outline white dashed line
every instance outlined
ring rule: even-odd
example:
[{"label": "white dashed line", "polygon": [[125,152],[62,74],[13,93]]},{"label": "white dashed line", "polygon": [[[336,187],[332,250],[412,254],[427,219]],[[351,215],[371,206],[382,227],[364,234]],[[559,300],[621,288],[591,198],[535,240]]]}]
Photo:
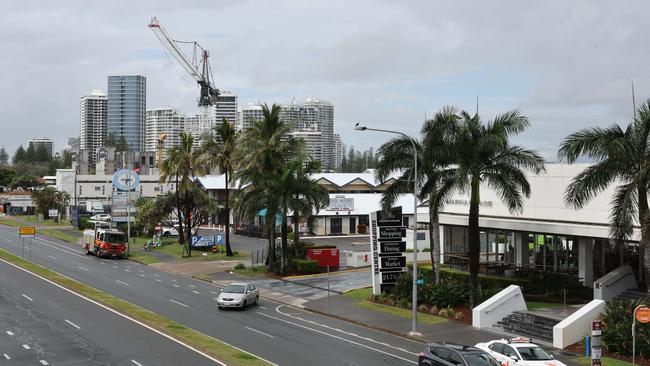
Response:
[{"label": "white dashed line", "polygon": [[195,285],[191,285],[190,283],[189,287],[193,288],[197,288],[196,287]]},{"label": "white dashed line", "polygon": [[173,282],[177,282],[177,280],[175,279],[170,280]]},{"label": "white dashed line", "polygon": [[244,327],[247,329],[252,331],[266,336],[271,338],[275,338],[275,337],[271,335],[260,331],[249,327]]},{"label": "white dashed line", "polygon": [[129,286],[129,284],[118,280],[115,280],[116,282],[122,284],[126,286]]},{"label": "white dashed line", "polygon": [[9,336],[13,336],[15,334],[11,331],[6,331],[6,332]]},{"label": "white dashed line", "polygon": [[261,306],[258,307],[261,309],[267,310],[266,309],[268,308]]},{"label": "white dashed line", "polygon": [[6,358],[4,359],[10,360],[11,358],[9,355],[5,354],[2,355]]},{"label": "white dashed line", "polygon": [[180,286],[175,284],[173,286],[177,288],[180,288]]},{"label": "white dashed line", "polygon": [[201,294],[197,291],[193,290],[192,292],[196,294]]},{"label": "white dashed line", "polygon": [[214,291],[210,291],[210,293],[217,295],[218,295],[220,294]]},{"label": "white dashed line", "polygon": [[50,364],[45,360],[40,360],[40,363],[44,366],[46,366]]},{"label": "white dashed line", "polygon": [[23,344],[22,347],[26,350],[28,350],[32,348],[28,345],[26,344]]},{"label": "white dashed line", "polygon": [[188,307],[189,309],[189,306],[183,303],[173,300],[174,299],[169,299],[169,301],[185,307]]},{"label": "white dashed line", "polygon": [[130,272],[130,270],[129,269],[125,269],[125,272]]},{"label": "white dashed line", "polygon": [[156,279],[157,282],[162,282],[162,280],[160,279]]},{"label": "white dashed line", "polygon": [[140,273],[144,273],[144,271],[143,270],[139,270]]},{"label": "white dashed line", "polygon": [[22,294],[22,296],[30,301],[34,302],[33,301],[33,299],[28,296],[24,294]]},{"label": "white dashed line", "polygon": [[66,319],[64,319],[65,321],[66,322],[74,327],[78,329],[82,329],[79,326],[72,322]]},{"label": "white dashed line", "polygon": [[117,269],[118,267],[114,265],[113,264],[112,268]]},{"label": "white dashed line", "polygon": [[132,363],[138,366],[142,366],[143,365],[138,362],[134,360],[131,360]]},{"label": "white dashed line", "polygon": [[139,276],[144,278],[146,276],[144,274],[140,274]]},{"label": "white dashed line", "polygon": [[53,256],[49,255],[47,256],[53,260],[57,260],[57,258]]},{"label": "white dashed line", "polygon": [[161,275],[158,274],[154,274],[155,277],[159,277]]},{"label": "white dashed line", "polygon": [[89,269],[85,267],[79,266],[77,266],[78,268],[84,270],[85,271],[89,271]]}]

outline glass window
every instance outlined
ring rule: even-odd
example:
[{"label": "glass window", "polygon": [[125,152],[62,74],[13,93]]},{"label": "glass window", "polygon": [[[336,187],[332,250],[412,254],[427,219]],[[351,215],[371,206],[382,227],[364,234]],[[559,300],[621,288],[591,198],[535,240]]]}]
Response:
[{"label": "glass window", "polygon": [[230,286],[226,286],[223,290],[224,293],[238,293],[242,294],[245,293],[245,286],[239,285],[228,285]]},{"label": "glass window", "polygon": [[464,355],[465,360],[468,366],[501,366],[496,360],[486,353],[473,353]]},{"label": "glass window", "polygon": [[540,360],[550,360],[553,358],[549,354],[539,347],[533,346],[528,347],[519,347],[517,348],[523,360],[537,361]]},{"label": "glass window", "polygon": [[518,357],[515,351],[512,347],[507,345],[503,345],[503,352],[500,352],[504,355],[509,357],[513,356],[517,356]]},{"label": "glass window", "polygon": [[455,365],[464,365],[464,362],[460,355],[455,352],[450,352],[450,356],[448,360],[451,363]]},{"label": "glass window", "polygon": [[503,346],[505,346],[501,343],[494,343],[490,345],[489,348],[490,349],[495,352],[498,353],[503,354]]}]

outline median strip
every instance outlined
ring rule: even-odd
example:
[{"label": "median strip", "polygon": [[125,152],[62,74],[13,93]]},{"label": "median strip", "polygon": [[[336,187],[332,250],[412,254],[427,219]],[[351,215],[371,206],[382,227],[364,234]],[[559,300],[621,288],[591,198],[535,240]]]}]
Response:
[{"label": "median strip", "polygon": [[274,365],[272,362],[265,361],[254,355],[164,317],[126,301],[81,283],[66,276],[25,260],[0,248],[0,259],[19,267],[99,305],[112,309],[117,313],[159,333],[179,343],[184,344],[200,353],[229,365],[238,366]]}]

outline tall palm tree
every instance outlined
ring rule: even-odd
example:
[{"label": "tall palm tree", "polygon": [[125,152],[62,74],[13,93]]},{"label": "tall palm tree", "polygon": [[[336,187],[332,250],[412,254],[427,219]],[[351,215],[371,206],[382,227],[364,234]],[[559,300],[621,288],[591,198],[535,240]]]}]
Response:
[{"label": "tall palm tree", "polygon": [[[184,205],[177,201],[177,208],[181,214],[179,216],[179,222],[181,221],[181,217],[185,219],[186,248],[184,250],[187,256],[191,256],[191,218],[193,208],[191,203],[192,201],[193,190],[195,186],[194,177],[200,176],[204,174],[205,170],[201,160],[201,152],[193,148],[194,140],[190,133],[181,132],[179,136],[181,141],[179,146],[173,147],[168,150],[168,157],[161,163],[161,182],[169,182],[175,175],[177,184],[177,199],[182,193]],[[179,206],[183,206],[182,211]]]},{"label": "tall palm tree", "polygon": [[[251,217],[251,208],[258,207],[260,202],[264,202],[268,205],[261,208],[266,208],[265,220],[268,225],[270,265],[275,263],[275,233],[276,215],[280,208],[279,200],[273,194],[276,179],[281,176],[285,163],[289,161],[296,147],[285,137],[290,128],[280,118],[281,107],[274,104],[270,108],[266,105],[262,106],[263,119],[253,123],[253,127],[246,132],[241,140],[240,148],[236,151],[238,166],[236,175],[242,185],[250,185],[240,192],[242,196],[239,205],[239,210]],[[255,202],[249,197],[257,197],[261,199]],[[265,191],[267,197],[261,197]]]},{"label": "tall palm tree", "polygon": [[[634,225],[638,223],[641,227],[641,235],[640,246],[643,250],[643,263],[647,288],[650,293],[650,220],[648,202],[648,187],[650,182],[650,106],[650,98],[638,108],[632,122],[625,128],[617,124],[604,128],[596,127],[583,129],[568,136],[561,144],[558,153],[558,158],[573,164],[581,155],[597,161],[573,178],[565,193],[566,204],[577,209],[581,208],[611,184],[618,184],[612,203],[610,218],[610,236],[616,240],[627,240],[632,234]],[[639,272],[640,281],[643,276],[643,271],[640,267]]]},{"label": "tall palm tree", "polygon": [[384,192],[381,203],[383,211],[388,212],[401,194],[413,192],[413,141],[417,152],[418,180],[418,196],[421,201],[426,200],[429,208],[429,222],[430,252],[432,267],[433,281],[438,283],[440,279],[439,273],[440,253],[441,248],[440,239],[439,210],[443,207],[446,200],[454,190],[454,182],[450,180],[442,181],[440,175],[442,168],[453,161],[450,156],[441,153],[445,150],[440,147],[450,142],[444,140],[446,134],[438,132],[459,119],[456,110],[451,107],[445,107],[435,114],[431,120],[426,121],[421,130],[422,142],[404,137],[400,137],[393,139],[381,146],[378,150],[378,162],[375,176],[379,181],[384,182],[395,174],[399,174],[395,182]]},{"label": "tall palm tree", "polygon": [[523,212],[523,197],[530,197],[530,185],[523,170],[530,170],[536,173],[544,171],[544,160],[537,152],[510,144],[509,138],[522,132],[529,126],[529,120],[516,109],[499,115],[491,122],[484,124],[477,113],[472,116],[466,111],[460,112],[458,120],[446,120],[438,125],[435,131],[449,143],[443,144],[434,149],[438,155],[453,160],[453,164],[444,168],[439,174],[442,185],[453,185],[456,190],[470,193],[470,202],[468,222],[469,267],[470,271],[470,308],[476,304],[480,253],[480,231],[479,226],[480,192],[481,184],[486,185],[496,192],[512,213]]},{"label": "tall palm tree", "polygon": [[226,223],[225,238],[226,256],[234,256],[230,242],[230,228],[229,185],[235,170],[235,162],[234,157],[239,139],[239,134],[231,124],[224,118],[222,123],[213,128],[213,134],[209,135],[203,137],[202,142],[201,150],[205,164],[211,170],[216,168],[225,175],[225,199]]}]

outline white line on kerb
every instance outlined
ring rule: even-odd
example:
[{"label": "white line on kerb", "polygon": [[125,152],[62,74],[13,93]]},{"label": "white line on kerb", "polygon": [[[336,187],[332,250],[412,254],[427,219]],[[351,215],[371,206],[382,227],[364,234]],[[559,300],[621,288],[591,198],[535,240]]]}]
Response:
[{"label": "white line on kerb", "polygon": [[22,347],[26,350],[28,350],[32,348],[28,345],[26,344],[23,344]]},{"label": "white line on kerb", "polygon": [[263,335],[271,338],[275,338],[274,336],[260,331],[249,327],[244,327],[249,330]]},{"label": "white line on kerb", "polygon": [[80,329],[80,327],[74,323],[66,319],[64,319],[65,321],[66,322],[74,327],[78,329]]},{"label": "white line on kerb", "polygon": [[22,296],[30,301],[34,302],[33,301],[33,299],[28,296],[24,294],[22,294]]},{"label": "white line on kerb", "polygon": [[119,280],[115,280],[116,282],[122,284],[126,286],[129,286],[129,284],[121,281]]},{"label": "white line on kerb", "polygon": [[176,301],[172,299],[169,299],[169,301],[185,307],[189,307],[189,306],[183,303]]},{"label": "white line on kerb", "polygon": [[132,363],[138,366],[142,366],[143,365],[138,362],[134,360],[131,360]]},{"label": "white line on kerb", "polygon": [[46,366],[50,364],[45,360],[40,360],[40,363],[44,366]]},{"label": "white line on kerb", "polygon": [[13,336],[15,334],[11,331],[6,331],[6,332],[9,336]]},{"label": "white line on kerb", "polygon": [[4,359],[10,360],[11,359],[9,355],[5,354],[2,355],[6,358]]}]

